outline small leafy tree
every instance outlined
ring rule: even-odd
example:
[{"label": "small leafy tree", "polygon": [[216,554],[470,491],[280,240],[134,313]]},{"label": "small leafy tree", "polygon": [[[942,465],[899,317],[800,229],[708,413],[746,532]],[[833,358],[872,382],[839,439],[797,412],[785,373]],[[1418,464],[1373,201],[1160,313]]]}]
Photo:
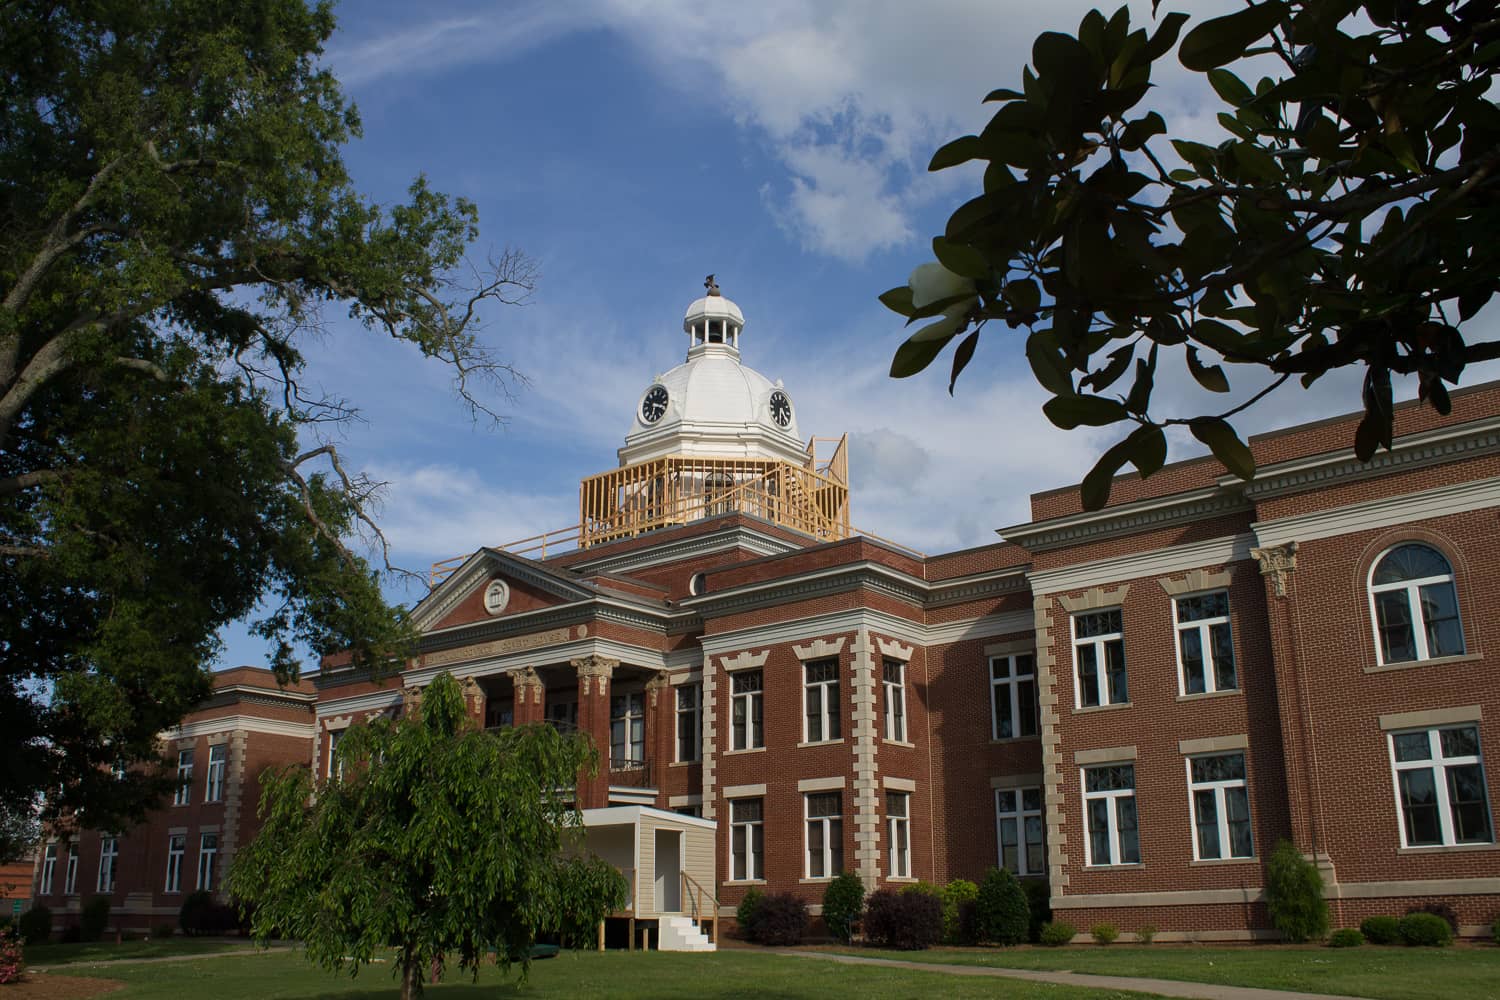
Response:
[{"label": "small leafy tree", "polygon": [[[891,375],[905,378],[927,367],[955,339],[950,387],[974,355],[982,331],[1024,330],[1026,360],[1050,398],[1043,411],[1058,427],[1118,426],[1122,436],[1082,482],[1085,507],[1103,506],[1114,474],[1128,461],[1145,477],[1164,464],[1167,426],[1184,427],[1241,478],[1254,475],[1254,459],[1229,422],[1247,406],[1291,379],[1305,387],[1339,367],[1362,369],[1364,415],[1352,442],[1361,459],[1392,443],[1392,375],[1415,375],[1422,399],[1444,414],[1467,364],[1500,358],[1500,341],[1473,320],[1500,285],[1495,233],[1500,220],[1500,122],[1493,95],[1500,27],[1492,5],[1454,0],[1263,0],[1194,24],[1177,45],[1188,14],[1163,13],[1152,31],[1131,25],[1130,10],[1089,11],[1073,34],[1049,30],[1036,38],[1019,87],[988,94],[1000,107],[982,133],[957,138],[934,153],[932,171],[975,161],[984,168],[981,192],[955,210],[932,246],[935,258],[880,300],[919,326],[893,357]],[[1206,144],[1142,104],[1174,48],[1181,66],[1204,77],[1222,102],[1220,142]],[[1163,413],[1152,391],[1166,365],[1181,366],[1205,389],[1227,399],[1207,412]],[[1240,368],[1237,400],[1223,362]]]},{"label": "small leafy tree", "polygon": [[841,942],[850,943],[858,926],[865,903],[865,890],[863,882],[856,873],[845,871],[833,880],[826,889],[823,901],[823,919],[830,933]]},{"label": "small leafy tree", "polygon": [[80,915],[80,939],[87,942],[97,941],[101,939],[107,927],[111,908],[111,902],[109,896],[95,895],[82,907]]},{"label": "small leafy tree", "polygon": [[1014,875],[1007,869],[991,867],[979,888],[977,903],[977,931],[979,939],[1004,945],[1020,944],[1027,940],[1030,917],[1029,906],[1024,892]]},{"label": "small leafy tree", "polygon": [[357,970],[394,948],[403,1000],[420,995],[427,973],[438,979],[451,956],[474,975],[490,948],[506,970],[515,961],[526,971],[536,930],[589,928],[626,902],[627,885],[622,875],[597,858],[563,855],[580,815],[564,801],[581,768],[597,767],[597,754],[586,742],[540,725],[484,733],[467,720],[458,683],[446,672],[433,679],[413,717],[353,727],[337,748],[344,776],[314,786],[306,768],[286,768],[267,774],[261,801],[262,832],[233,863],[228,885],[235,898],[252,909],[251,933],[261,943],[277,934],[301,940],[310,959],[332,970]]},{"label": "small leafy tree", "polygon": [[1266,900],[1271,922],[1287,942],[1300,943],[1325,937],[1329,925],[1329,908],[1322,894],[1323,886],[1321,876],[1314,864],[1303,857],[1291,842],[1283,840],[1279,843],[1268,861],[1266,875]]},{"label": "small leafy tree", "polygon": [[968,929],[970,933],[965,933],[962,920],[963,909],[966,905],[971,906],[976,902],[978,895],[978,886],[973,882],[963,879],[954,879],[942,889],[944,941],[950,944],[971,944],[972,927]]}]

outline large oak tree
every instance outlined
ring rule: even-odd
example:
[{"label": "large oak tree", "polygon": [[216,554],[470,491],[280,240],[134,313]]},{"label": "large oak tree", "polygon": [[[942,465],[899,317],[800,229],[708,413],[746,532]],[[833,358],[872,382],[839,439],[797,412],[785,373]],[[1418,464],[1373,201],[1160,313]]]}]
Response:
[{"label": "large oak tree", "polygon": [[107,829],[140,814],[161,788],[152,767],[155,738],[207,693],[218,629],[253,612],[284,676],[296,672],[295,646],[350,650],[357,661],[378,665],[405,649],[411,631],[381,594],[376,566],[385,553],[366,508],[376,485],[346,466],[316,426],[351,415],[349,401],[310,394],[302,382],[302,345],[326,307],[344,313],[371,334],[398,338],[453,369],[457,392],[480,412],[513,375],[478,338],[486,303],[524,298],[534,277],[525,257],[511,252],[476,269],[464,261],[478,228],[475,207],[413,182],[406,203],[382,208],[358,193],[341,160],[341,146],[359,134],[359,118],[319,58],[335,24],[328,4],[287,0],[8,0],[0,5],[0,761],[0,810],[24,816],[45,790],[49,810]]},{"label": "large oak tree", "polygon": [[[1232,13],[1196,24],[1177,42],[1188,16],[1161,14],[1153,31],[1131,27],[1128,10],[1085,15],[1076,34],[1049,31],[1036,38],[1019,90],[997,89],[986,98],[1002,104],[982,133],[958,138],[936,152],[930,169],[983,164],[983,192],[957,209],[932,247],[937,260],[880,297],[889,308],[923,325],[895,353],[891,375],[906,377],[925,368],[955,339],[952,380],[967,366],[990,322],[1026,331],[1025,355],[1038,382],[1052,395],[1044,411],[1059,428],[1120,425],[1130,432],[1101,458],[1082,485],[1086,507],[1106,503],[1111,477],[1128,461],[1147,476],[1165,461],[1165,427],[1183,424],[1231,470],[1248,479],[1255,465],[1230,420],[1262,394],[1294,379],[1306,387],[1338,367],[1363,368],[1363,417],[1352,444],[1363,459],[1392,441],[1392,375],[1415,375],[1421,398],[1442,413],[1467,364],[1500,358],[1500,341],[1476,332],[1472,321],[1500,283],[1500,114],[1492,87],[1500,60],[1500,21],[1491,2],[1385,0],[1257,0]],[[1143,110],[1155,69],[1175,51],[1183,68],[1203,75],[1221,102],[1222,140],[1210,145],[1184,137],[1157,110]],[[1228,365],[1248,366],[1250,391],[1209,413],[1169,414],[1152,407],[1158,367],[1169,355],[1209,392],[1231,393]]]}]

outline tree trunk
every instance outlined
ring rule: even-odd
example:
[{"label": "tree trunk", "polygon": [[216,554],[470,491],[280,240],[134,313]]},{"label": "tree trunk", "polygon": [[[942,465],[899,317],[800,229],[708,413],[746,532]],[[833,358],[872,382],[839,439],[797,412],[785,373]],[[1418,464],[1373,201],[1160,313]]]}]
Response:
[{"label": "tree trunk", "polygon": [[419,960],[409,955],[403,959],[403,966],[401,992],[401,1000],[416,1000],[421,994],[421,970]]}]

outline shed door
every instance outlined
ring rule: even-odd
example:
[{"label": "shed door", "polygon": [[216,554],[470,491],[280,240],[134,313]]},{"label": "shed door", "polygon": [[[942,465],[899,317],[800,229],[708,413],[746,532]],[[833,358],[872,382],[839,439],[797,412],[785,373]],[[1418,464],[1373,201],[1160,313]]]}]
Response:
[{"label": "shed door", "polygon": [[657,829],[655,833],[655,897],[657,912],[668,913],[682,912],[681,896],[681,831]]}]

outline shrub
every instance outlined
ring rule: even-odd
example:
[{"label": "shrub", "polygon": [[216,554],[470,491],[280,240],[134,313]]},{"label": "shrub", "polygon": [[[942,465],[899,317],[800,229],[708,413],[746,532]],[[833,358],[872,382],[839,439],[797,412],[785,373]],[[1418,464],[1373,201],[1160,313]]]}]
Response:
[{"label": "shrub", "polygon": [[99,941],[103,936],[108,923],[111,906],[109,896],[94,896],[83,906],[80,916],[80,930],[82,941]]},{"label": "shrub", "polygon": [[1034,943],[1039,941],[1041,928],[1046,923],[1052,921],[1052,912],[1050,906],[1050,884],[1044,879],[1025,879],[1021,883],[1026,896],[1029,911],[1028,940]]},{"label": "shrub", "polygon": [[773,894],[764,896],[754,914],[752,939],[763,945],[785,946],[802,944],[808,924],[808,909],[806,903],[788,894]]},{"label": "shrub", "polygon": [[1492,938],[1495,944],[1500,945],[1500,917],[1498,917],[1491,923],[1491,932]]},{"label": "shrub", "polygon": [[[955,879],[944,887],[941,892],[943,911],[943,941],[952,944],[971,944],[975,941],[973,921],[973,904],[978,895],[978,886],[973,882],[962,879]],[[965,904],[971,904],[968,906],[970,919],[966,928],[963,920]]]},{"label": "shrub", "polygon": [[874,893],[870,898],[865,916],[865,936],[867,940],[880,946],[902,950],[918,950],[928,948],[942,939],[942,901],[935,895],[922,892],[897,891],[887,888]]},{"label": "shrub", "polygon": [[217,902],[209,891],[197,890],[187,896],[179,912],[179,926],[186,935],[223,934],[236,929],[239,924],[238,916],[233,907]]},{"label": "shrub", "polygon": [[75,944],[82,942],[82,932],[78,925],[74,924],[64,925],[59,937],[59,942],[63,944]]},{"label": "shrub", "polygon": [[19,933],[10,927],[0,928],[0,985],[18,983],[24,970],[22,943]]},{"label": "shrub", "polygon": [[742,937],[750,940],[754,940],[753,928],[761,905],[764,899],[764,893],[756,887],[751,887],[745,893],[736,910],[736,920]]},{"label": "shrub", "polygon": [[1364,936],[1359,929],[1352,928],[1344,928],[1335,931],[1330,935],[1329,946],[1336,948],[1358,947],[1364,943]]},{"label": "shrub", "polygon": [[1452,929],[1443,918],[1432,913],[1416,912],[1405,916],[1399,921],[1401,939],[1407,946],[1427,946],[1440,947],[1450,945],[1453,939]]},{"label": "shrub", "polygon": [[1159,930],[1153,925],[1147,924],[1142,926],[1135,931],[1135,937],[1138,943],[1150,946]]},{"label": "shrub", "polygon": [[823,919],[833,937],[846,944],[852,940],[865,905],[865,889],[862,880],[855,873],[846,871],[834,879],[826,889],[823,899]]},{"label": "shrub", "polygon": [[1370,942],[1379,945],[1399,944],[1401,940],[1399,919],[1393,916],[1372,916],[1362,921],[1359,928],[1364,938]]},{"label": "shrub", "polygon": [[1062,921],[1046,923],[1042,928],[1039,939],[1040,944],[1050,947],[1058,947],[1070,943],[1077,933],[1076,927]]},{"label": "shrub", "polygon": [[1329,912],[1327,902],[1323,897],[1321,876],[1314,864],[1303,857],[1293,844],[1283,840],[1273,852],[1267,866],[1265,895],[1271,921],[1285,941],[1296,943],[1322,938],[1328,931]]},{"label": "shrub", "polygon": [[1424,913],[1435,915],[1446,921],[1455,936],[1458,934],[1459,924],[1457,912],[1452,906],[1441,902],[1433,902],[1418,906],[1414,906],[1406,910],[1407,914]]},{"label": "shrub", "polygon": [[1004,945],[1020,944],[1026,940],[1029,926],[1029,909],[1024,892],[1013,874],[1006,869],[991,868],[980,886],[976,903],[977,939]]},{"label": "shrub", "polygon": [[47,942],[51,934],[52,920],[52,913],[46,905],[38,903],[21,915],[17,923],[17,929],[25,945],[41,944]]},{"label": "shrub", "polygon": [[1090,932],[1097,945],[1108,945],[1114,942],[1119,936],[1119,930],[1114,924],[1106,922],[1094,925]]},{"label": "shrub", "polygon": [[152,937],[160,939],[165,939],[170,938],[175,934],[176,928],[173,924],[164,922],[157,925],[151,932]]}]

